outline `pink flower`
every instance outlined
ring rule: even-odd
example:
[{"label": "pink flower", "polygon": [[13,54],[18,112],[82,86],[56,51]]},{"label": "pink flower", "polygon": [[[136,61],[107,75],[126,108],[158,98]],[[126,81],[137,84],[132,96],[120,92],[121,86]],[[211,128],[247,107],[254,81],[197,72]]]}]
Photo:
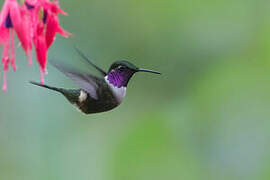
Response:
[{"label": "pink flower", "polygon": [[40,22],[39,23],[37,26],[34,37],[34,45],[35,45],[37,61],[39,62],[40,66],[40,71],[41,83],[42,85],[44,81],[43,76],[43,75],[46,71],[47,53],[48,48],[47,47],[44,31],[44,24]]},{"label": "pink flower", "polygon": [[57,33],[58,33],[65,37],[69,37],[71,34],[62,29],[59,23],[59,20],[57,14],[60,13],[66,15],[67,15],[64,11],[60,9],[57,1],[53,2],[51,2],[47,3],[48,8],[44,10],[44,16],[47,16],[44,18],[44,22],[47,26],[46,27],[46,39],[47,47],[49,48],[53,42]]},{"label": "pink flower", "polygon": [[21,44],[21,45],[29,59],[30,66],[32,63],[31,56],[32,44],[33,42],[36,50],[36,58],[40,65],[41,73],[41,83],[43,83],[43,75],[46,71],[47,51],[52,44],[54,40],[57,32],[63,36],[68,38],[71,34],[62,29],[59,24],[59,20],[57,15],[60,13],[66,15],[64,11],[60,9],[58,2],[56,0],[52,2],[49,0],[25,0],[23,4],[20,7],[16,0],[5,0],[2,10],[0,14],[0,45],[3,45],[3,49],[2,62],[4,66],[4,79],[3,90],[6,91],[6,72],[8,69],[10,63],[14,71],[16,71],[15,59],[14,36],[14,31],[15,31]]},{"label": "pink flower", "polygon": [[31,19],[30,15],[27,10],[26,6],[21,6],[20,11],[21,9],[21,22],[20,29],[17,33],[17,35],[25,52],[29,59],[29,65],[32,65],[31,53],[32,47],[32,35],[31,28],[32,24],[31,23]]},{"label": "pink flower", "polygon": [[[34,28],[33,38],[35,47],[36,49],[36,56],[41,68],[41,85],[43,82],[43,75],[46,71],[47,53],[47,51],[52,44],[55,38],[56,34],[57,33],[58,33],[65,37],[69,37],[71,34],[62,29],[60,25],[59,24],[59,20],[57,16],[59,12],[65,15],[67,14],[62,10],[59,7],[58,1],[51,2],[48,0],[42,0],[38,1],[32,0],[32,2],[28,1],[26,1],[27,7],[30,8],[29,10],[36,8],[35,14],[36,18],[34,18],[32,23],[37,25]],[[41,11],[43,15],[42,18],[39,18],[40,13]]]},{"label": "pink flower", "polygon": [[20,27],[21,19],[20,12],[20,8],[16,0],[6,0],[3,6],[0,16],[0,32],[1,36],[0,40],[0,44],[4,46],[3,49],[2,62],[4,65],[4,82],[3,89],[5,92],[6,88],[6,72],[8,68],[10,62],[15,72],[16,70],[15,59],[14,38],[14,30],[19,31]]},{"label": "pink flower", "polygon": [[57,33],[58,33],[65,37],[69,37],[71,34],[67,32],[60,27],[58,17],[56,16],[57,15],[51,12],[48,12],[47,24],[46,31],[46,39],[47,47],[49,48],[53,42],[55,38],[56,34]]}]

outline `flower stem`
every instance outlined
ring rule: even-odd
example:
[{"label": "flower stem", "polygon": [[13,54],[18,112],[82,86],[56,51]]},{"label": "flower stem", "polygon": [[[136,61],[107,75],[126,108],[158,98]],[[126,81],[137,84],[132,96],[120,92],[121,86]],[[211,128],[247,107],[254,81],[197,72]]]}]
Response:
[{"label": "flower stem", "polygon": [[15,59],[15,55],[14,40],[14,30],[11,29],[10,32],[10,42],[11,50],[10,54],[11,52],[10,58],[11,56],[11,66],[13,67],[14,73],[16,70]]},{"label": "flower stem", "polygon": [[5,92],[7,88],[6,76],[7,70],[4,70],[4,79],[3,86],[2,90]]}]

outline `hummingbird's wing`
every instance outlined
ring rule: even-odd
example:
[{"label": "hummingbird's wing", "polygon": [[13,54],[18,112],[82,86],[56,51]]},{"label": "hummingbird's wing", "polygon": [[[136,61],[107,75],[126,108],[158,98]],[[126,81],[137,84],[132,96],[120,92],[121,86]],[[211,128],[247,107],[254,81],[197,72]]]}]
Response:
[{"label": "hummingbird's wing", "polygon": [[84,55],[82,51],[80,51],[76,46],[75,49],[80,56],[89,64],[98,70],[101,74],[101,75],[105,76],[108,74],[106,72],[97,66],[85,55]]},{"label": "hummingbird's wing", "polygon": [[97,83],[101,82],[102,79],[89,74],[87,74],[81,73],[68,67],[51,62],[54,66],[68,77],[72,80],[79,86],[84,90],[89,93],[89,94],[92,98],[97,100],[98,99],[97,90],[99,86],[99,84]]}]

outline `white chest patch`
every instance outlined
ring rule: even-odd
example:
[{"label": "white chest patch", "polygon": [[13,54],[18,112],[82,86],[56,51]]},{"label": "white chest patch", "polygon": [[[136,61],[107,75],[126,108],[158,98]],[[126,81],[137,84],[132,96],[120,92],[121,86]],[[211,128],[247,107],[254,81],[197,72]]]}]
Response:
[{"label": "white chest patch", "polygon": [[112,91],[118,102],[119,103],[121,103],[126,94],[126,87],[119,87],[121,88],[116,87],[108,81],[107,76],[104,77],[104,78],[106,82],[109,86]]},{"label": "white chest patch", "polygon": [[85,91],[81,90],[80,93],[78,100],[80,103],[81,103],[86,100],[88,95],[87,94]]}]

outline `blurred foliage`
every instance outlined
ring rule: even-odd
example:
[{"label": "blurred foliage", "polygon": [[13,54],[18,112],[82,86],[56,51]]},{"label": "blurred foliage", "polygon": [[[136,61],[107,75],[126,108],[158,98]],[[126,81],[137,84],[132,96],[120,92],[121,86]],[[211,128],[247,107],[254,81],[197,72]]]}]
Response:
[{"label": "blurred foliage", "polygon": [[[153,69],[163,72],[162,76],[141,73],[136,74],[129,84],[127,96],[119,108],[109,112],[86,116],[78,112],[61,96],[53,92],[30,85],[28,80],[39,80],[39,69],[37,63],[28,68],[25,54],[18,48],[16,58],[19,68],[16,73],[8,72],[8,91],[0,94],[0,179],[24,180],[41,179],[71,180],[75,179],[148,180],[171,179],[198,180],[269,179],[270,161],[270,119],[270,87],[269,83],[270,71],[270,20],[270,1],[254,0],[201,1],[197,0],[167,0],[129,1],[119,0],[111,1],[101,0],[81,1],[61,0],[60,5],[70,16],[60,18],[63,27],[73,33],[73,37],[65,40],[59,36],[49,52],[49,58],[65,62],[83,70],[95,73],[94,68],[86,67],[74,50],[74,46],[78,47],[99,65],[106,70],[114,60],[127,59],[139,66]],[[49,64],[48,68],[49,74],[45,77],[47,84],[63,87],[77,87],[69,80]]]}]

